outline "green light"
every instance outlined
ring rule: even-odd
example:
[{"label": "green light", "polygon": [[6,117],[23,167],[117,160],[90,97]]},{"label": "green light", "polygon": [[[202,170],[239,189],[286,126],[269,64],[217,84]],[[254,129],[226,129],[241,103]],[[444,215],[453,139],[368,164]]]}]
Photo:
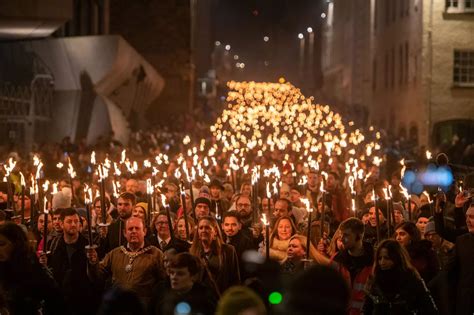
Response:
[{"label": "green light", "polygon": [[271,292],[268,298],[270,304],[276,305],[281,303],[283,299],[283,297],[281,293],[279,292]]}]

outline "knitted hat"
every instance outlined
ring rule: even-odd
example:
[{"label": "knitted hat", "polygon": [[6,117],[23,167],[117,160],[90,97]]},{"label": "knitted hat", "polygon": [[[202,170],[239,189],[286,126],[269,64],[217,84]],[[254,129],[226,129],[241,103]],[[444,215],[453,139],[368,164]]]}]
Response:
[{"label": "knitted hat", "polygon": [[207,186],[202,186],[200,190],[199,194],[195,201],[195,206],[200,203],[204,203],[204,204],[208,205],[209,209],[211,206],[211,202],[210,198],[209,189]]},{"label": "knitted hat", "polygon": [[142,202],[140,202],[136,204],[135,207],[140,206],[138,207],[142,207],[145,211],[146,213],[148,210],[148,203]]},{"label": "knitted hat", "polygon": [[401,202],[393,202],[393,209],[394,211],[397,210],[401,213],[405,220],[408,218],[408,214],[406,210],[403,207]]},{"label": "knitted hat", "polygon": [[432,233],[436,233],[435,224],[435,222],[434,221],[430,221],[426,224],[424,233],[425,237],[426,235]]}]

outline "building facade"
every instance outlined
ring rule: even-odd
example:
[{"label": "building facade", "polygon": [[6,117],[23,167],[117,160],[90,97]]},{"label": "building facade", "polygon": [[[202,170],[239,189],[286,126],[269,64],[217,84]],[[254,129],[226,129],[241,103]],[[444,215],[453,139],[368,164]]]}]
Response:
[{"label": "building facade", "polygon": [[351,113],[368,112],[367,123],[375,125],[395,136],[411,140],[418,145],[438,146],[457,138],[472,142],[471,134],[474,116],[474,1],[466,0],[451,1],[419,0],[389,0],[353,1],[333,0],[328,5],[328,18],[323,33],[323,67],[324,77],[323,100],[331,103],[336,102],[342,108]]}]

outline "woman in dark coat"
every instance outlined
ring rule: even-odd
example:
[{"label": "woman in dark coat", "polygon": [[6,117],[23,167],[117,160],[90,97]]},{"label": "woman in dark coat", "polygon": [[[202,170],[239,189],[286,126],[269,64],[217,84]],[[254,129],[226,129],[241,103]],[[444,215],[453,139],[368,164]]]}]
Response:
[{"label": "woman in dark coat", "polygon": [[0,314],[7,313],[11,315],[24,314],[38,314],[41,312],[46,315],[51,314],[64,314],[64,302],[58,287],[50,273],[40,265],[36,257],[29,247],[26,234],[18,225],[11,223],[0,225],[0,304]]},{"label": "woman in dark coat", "polygon": [[410,222],[403,222],[395,227],[395,238],[407,251],[409,255],[411,265],[413,265],[426,283],[428,284],[438,273],[440,271],[439,264],[436,254],[432,248],[432,243],[427,240],[422,240],[420,232],[414,223]]},{"label": "woman in dark coat", "polygon": [[373,270],[373,275],[368,281],[366,287],[366,296],[363,308],[362,313],[366,315],[376,315],[380,314],[387,315],[394,314],[398,315],[411,314],[438,314],[438,311],[430,294],[418,272],[411,264],[407,252],[397,241],[391,240],[384,240],[378,247],[376,253]]},{"label": "woman in dark coat", "polygon": [[240,275],[238,258],[235,250],[232,245],[228,245],[223,242],[220,229],[216,220],[213,217],[207,216],[199,219],[195,232],[193,244],[189,251],[193,255],[201,259],[204,267],[204,281],[211,287],[215,288],[219,295],[231,286],[240,284]]}]

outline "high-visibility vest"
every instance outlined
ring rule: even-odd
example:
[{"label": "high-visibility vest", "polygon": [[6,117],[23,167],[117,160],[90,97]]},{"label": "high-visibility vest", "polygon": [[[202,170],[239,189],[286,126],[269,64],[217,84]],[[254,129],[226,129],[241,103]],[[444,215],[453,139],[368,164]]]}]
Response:
[{"label": "high-visibility vest", "polygon": [[341,263],[337,263],[339,271],[348,284],[350,289],[350,300],[348,314],[351,315],[360,315],[363,307],[365,296],[366,295],[364,289],[367,281],[372,273],[372,266],[367,266],[362,269],[355,277],[353,283],[351,280],[351,276],[349,271]]}]

